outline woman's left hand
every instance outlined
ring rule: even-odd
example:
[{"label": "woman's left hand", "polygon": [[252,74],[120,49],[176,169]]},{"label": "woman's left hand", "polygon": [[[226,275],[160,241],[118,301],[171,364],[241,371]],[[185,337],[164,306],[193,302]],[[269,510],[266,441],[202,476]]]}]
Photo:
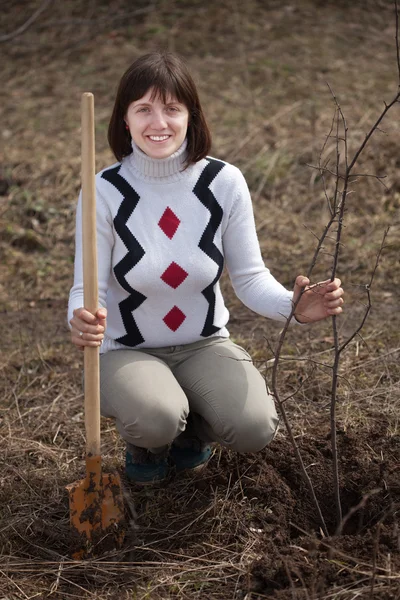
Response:
[{"label": "woman's left hand", "polygon": [[344,292],[342,288],[340,279],[336,278],[332,281],[330,280],[319,282],[310,286],[310,281],[306,276],[299,275],[296,279],[294,288],[293,303],[298,299],[301,293],[302,289],[305,289],[296,307],[295,314],[295,318],[301,323],[306,323],[315,322],[331,316],[338,315],[342,312],[343,296]]}]

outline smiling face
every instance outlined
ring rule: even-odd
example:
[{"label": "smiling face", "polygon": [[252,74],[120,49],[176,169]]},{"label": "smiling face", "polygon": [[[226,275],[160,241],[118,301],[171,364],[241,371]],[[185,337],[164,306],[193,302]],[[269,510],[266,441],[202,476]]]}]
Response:
[{"label": "smiling face", "polygon": [[128,108],[125,117],[132,138],[136,144],[144,153],[152,158],[161,159],[169,157],[182,145],[187,133],[189,113],[185,105],[179,102],[171,96],[167,96],[164,102],[161,96],[153,93],[153,89],[149,89],[143,97],[131,103]]}]

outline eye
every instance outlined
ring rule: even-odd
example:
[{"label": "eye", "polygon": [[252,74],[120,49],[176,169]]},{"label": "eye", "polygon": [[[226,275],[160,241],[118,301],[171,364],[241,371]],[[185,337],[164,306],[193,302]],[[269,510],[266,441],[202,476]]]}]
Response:
[{"label": "eye", "polygon": [[139,112],[149,112],[149,108],[147,107],[141,107],[136,111]]},{"label": "eye", "polygon": [[167,110],[171,112],[178,112],[179,110],[179,108],[175,106],[171,106],[167,107]]}]

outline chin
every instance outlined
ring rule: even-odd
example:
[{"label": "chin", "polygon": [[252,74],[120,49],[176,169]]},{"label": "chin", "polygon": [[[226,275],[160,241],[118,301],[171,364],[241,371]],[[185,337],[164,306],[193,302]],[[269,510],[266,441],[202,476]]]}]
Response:
[{"label": "chin", "polygon": [[162,149],[158,150],[153,150],[150,154],[149,152],[149,157],[162,159],[167,158],[173,154],[176,150],[176,149]]}]

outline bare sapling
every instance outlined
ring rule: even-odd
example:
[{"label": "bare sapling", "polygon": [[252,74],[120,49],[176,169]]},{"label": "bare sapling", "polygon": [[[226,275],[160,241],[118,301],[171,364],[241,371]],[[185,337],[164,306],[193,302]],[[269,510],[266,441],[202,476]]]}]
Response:
[{"label": "bare sapling", "polygon": [[[310,280],[321,252],[327,253],[324,248],[324,244],[333,238],[334,246],[329,280],[333,281],[337,276],[342,245],[342,237],[349,198],[356,180],[365,177],[372,177],[382,183],[383,176],[365,173],[356,173],[355,170],[361,155],[376,132],[380,130],[381,123],[392,107],[398,103],[400,98],[400,69],[399,26],[397,0],[395,2],[397,67],[399,80],[397,92],[389,103],[384,102],[384,108],[351,158],[349,157],[348,126],[342,109],[336,96],[330,88],[335,107],[331,127],[320,153],[318,165],[311,167],[319,170],[330,216],[321,236],[316,236],[317,244],[306,275]],[[333,362],[329,365],[323,365],[331,370],[330,403],[330,434],[333,464],[333,491],[336,508],[336,530],[340,530],[343,519],[340,493],[339,464],[337,442],[337,430],[336,413],[338,398],[339,366],[342,353],[355,337],[361,333],[372,307],[371,291],[374,279],[385,245],[389,230],[387,226],[377,254],[370,278],[363,286],[366,297],[365,309],[358,325],[344,341],[339,340],[337,316],[332,316],[333,350]],[[285,404],[293,394],[283,399],[279,390],[278,379],[282,351],[289,327],[301,297],[305,291],[304,289],[295,302],[276,343],[271,380],[271,389],[285,424],[289,438],[300,466],[300,471],[308,489],[324,535],[328,535],[328,530],[311,480],[309,476],[287,415]],[[328,160],[323,160],[327,140],[335,139],[335,164],[331,167]],[[333,177],[332,192],[328,191],[327,176]],[[319,293],[318,286],[310,286],[315,293]]]}]

